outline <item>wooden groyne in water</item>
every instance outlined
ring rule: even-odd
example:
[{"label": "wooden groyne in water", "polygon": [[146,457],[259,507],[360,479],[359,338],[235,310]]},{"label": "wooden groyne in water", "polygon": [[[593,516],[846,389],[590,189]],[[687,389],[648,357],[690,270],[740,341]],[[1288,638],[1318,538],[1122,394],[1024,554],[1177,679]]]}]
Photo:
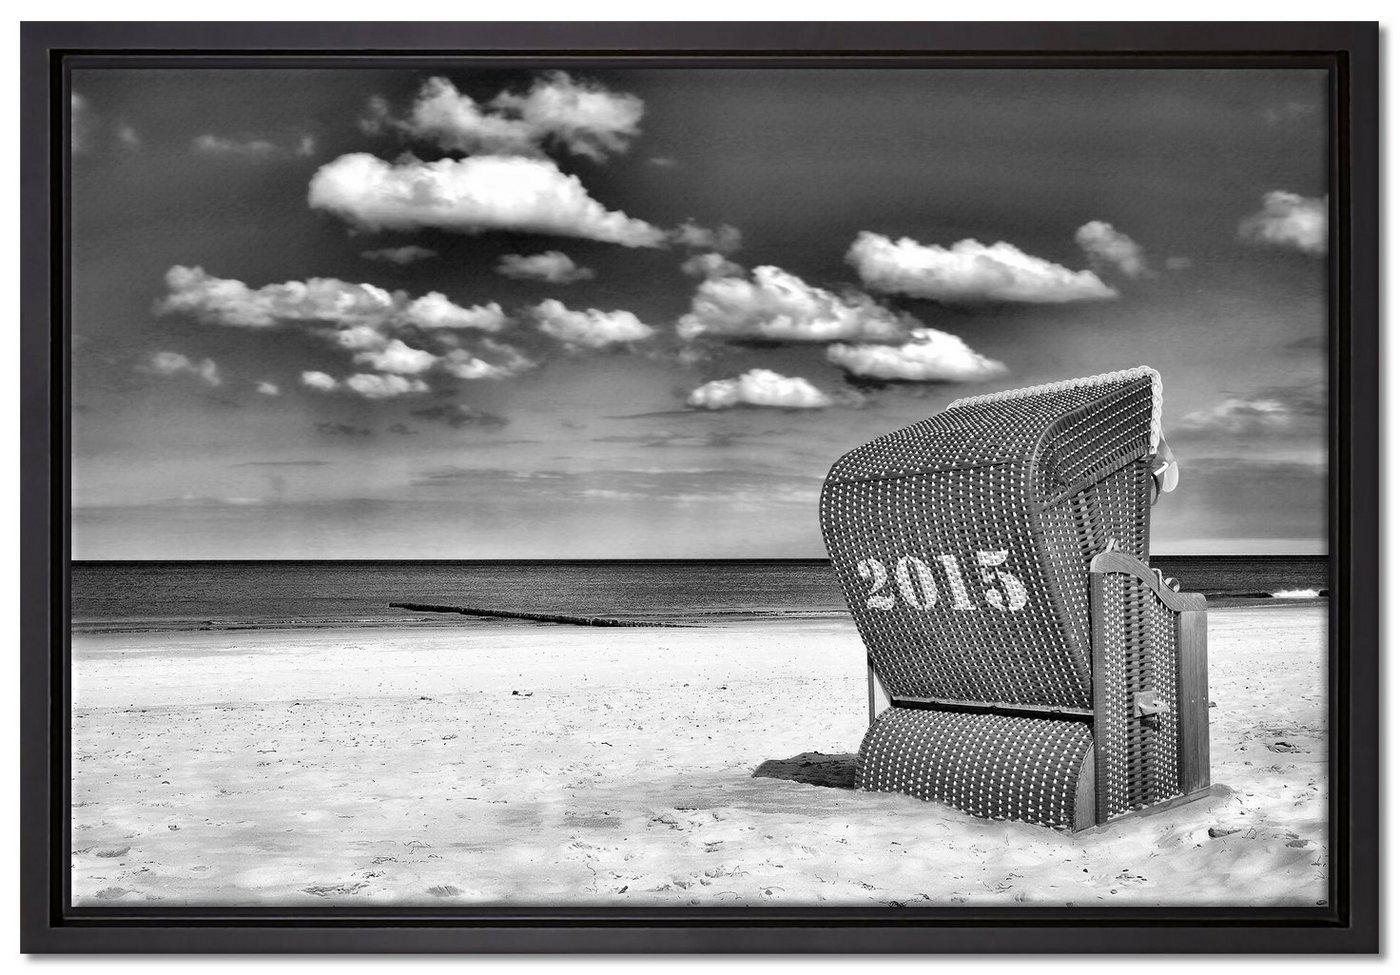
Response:
[{"label": "wooden groyne in water", "polygon": [[615,618],[517,612],[441,605],[398,602],[389,602],[390,607],[419,612],[453,613],[471,616],[512,619],[570,625],[605,627],[681,627],[685,624],[658,621],[621,620]]}]

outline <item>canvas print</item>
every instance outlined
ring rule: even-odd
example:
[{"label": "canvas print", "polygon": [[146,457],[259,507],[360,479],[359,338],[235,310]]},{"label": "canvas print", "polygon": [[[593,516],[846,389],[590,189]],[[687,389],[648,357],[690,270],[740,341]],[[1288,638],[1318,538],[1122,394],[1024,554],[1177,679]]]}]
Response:
[{"label": "canvas print", "polygon": [[1327,614],[1329,77],[1304,69],[614,67],[476,60],[430,66],[77,67],[69,78],[71,641],[69,902],[77,907],[659,907],[1312,906],[1329,902]]}]

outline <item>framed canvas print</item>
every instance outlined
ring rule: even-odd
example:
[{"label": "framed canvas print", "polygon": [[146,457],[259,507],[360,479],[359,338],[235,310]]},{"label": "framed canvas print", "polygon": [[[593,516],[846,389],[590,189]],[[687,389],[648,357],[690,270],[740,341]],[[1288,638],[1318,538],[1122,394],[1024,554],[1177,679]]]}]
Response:
[{"label": "framed canvas print", "polygon": [[1377,31],[1368,24],[27,24],[24,30],[23,942],[26,951],[1376,951],[1377,941]]}]

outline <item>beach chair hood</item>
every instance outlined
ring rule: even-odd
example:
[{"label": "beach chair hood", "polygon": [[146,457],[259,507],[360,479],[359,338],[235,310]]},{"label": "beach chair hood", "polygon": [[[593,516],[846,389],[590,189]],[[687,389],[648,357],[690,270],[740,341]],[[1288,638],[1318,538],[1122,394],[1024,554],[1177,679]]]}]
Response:
[{"label": "beach chair hood", "polygon": [[821,513],[825,541],[876,670],[890,691],[900,696],[1090,708],[1088,562],[1112,540],[1121,549],[1147,558],[1152,458],[1161,439],[1161,379],[1155,370],[1142,367],[1100,376],[957,400],[942,413],[868,443],[837,460],[824,486]]}]

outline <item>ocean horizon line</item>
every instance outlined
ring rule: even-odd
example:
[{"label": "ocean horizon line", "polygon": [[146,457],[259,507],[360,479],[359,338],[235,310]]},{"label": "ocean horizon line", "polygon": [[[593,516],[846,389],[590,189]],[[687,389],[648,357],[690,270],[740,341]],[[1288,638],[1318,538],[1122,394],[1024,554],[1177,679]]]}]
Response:
[{"label": "ocean horizon line", "polygon": [[[611,618],[684,619],[700,613],[714,620],[713,612],[789,616],[838,609],[848,604],[829,559],[491,560],[166,560],[76,562],[70,567],[71,621],[89,629],[154,621],[193,623],[198,628],[246,624],[253,621],[404,620],[405,610],[390,608],[392,603],[480,607],[492,612]],[[1165,575],[1178,578],[1184,590],[1203,593],[1210,599],[1315,600],[1331,587],[1332,575],[1326,557],[1162,556],[1151,563]]]},{"label": "ocean horizon line", "polygon": [[[741,557],[719,558],[691,557],[581,558],[354,558],[330,559],[298,558],[176,559],[154,558],[120,559],[69,559],[71,565],[186,564],[252,564],[275,563],[300,564],[351,564],[360,563],[413,565],[436,564],[571,564],[604,565],[683,563],[690,564],[830,564],[828,557],[777,557]],[[1246,559],[1265,561],[1283,561],[1305,559],[1329,559],[1330,553],[1277,553],[1261,554],[1247,553],[1211,554],[1164,553],[1152,555],[1150,559],[1180,559],[1203,560]]]}]

